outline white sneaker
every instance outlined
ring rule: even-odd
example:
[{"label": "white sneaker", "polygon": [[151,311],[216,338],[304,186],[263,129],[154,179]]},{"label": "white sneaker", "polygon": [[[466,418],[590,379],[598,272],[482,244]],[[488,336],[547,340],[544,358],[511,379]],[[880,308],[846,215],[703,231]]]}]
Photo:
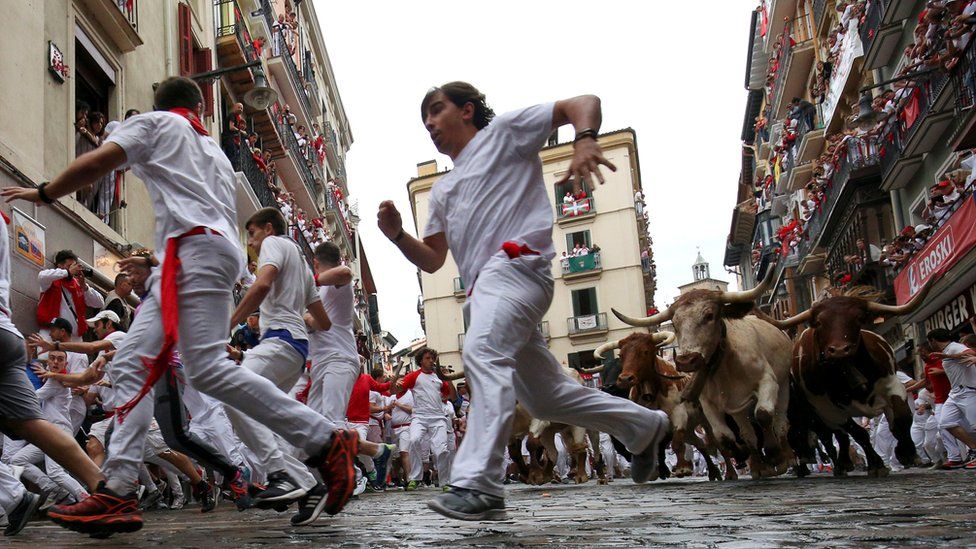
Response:
[{"label": "white sneaker", "polygon": [[353,496],[357,496],[365,492],[367,485],[367,477],[359,475],[361,476],[358,476],[356,486],[353,492]]}]

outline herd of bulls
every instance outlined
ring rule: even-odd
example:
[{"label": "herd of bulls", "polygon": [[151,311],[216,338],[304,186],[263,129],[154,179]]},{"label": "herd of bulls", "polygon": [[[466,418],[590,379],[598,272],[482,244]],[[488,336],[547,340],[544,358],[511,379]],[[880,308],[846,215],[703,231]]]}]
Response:
[{"label": "herd of bulls", "polygon": [[[620,372],[613,381],[604,373],[605,388],[645,406],[667,412],[674,428],[672,448],[680,459],[673,474],[684,477],[692,472],[685,458],[685,444],[693,444],[707,460],[717,449],[726,461],[726,478],[737,477],[732,459],[747,461],[753,479],[779,475],[793,467],[799,477],[808,474],[807,463],[814,463],[818,440],[834,464],[834,473],[841,476],[854,469],[849,450],[851,436],[866,453],[869,476],[884,476],[889,470],[872,447],[868,433],[853,418],[884,415],[897,442],[896,457],[906,468],[920,463],[910,433],[912,414],[904,386],[898,381],[893,350],[883,338],[863,328],[879,318],[904,314],[916,308],[927,295],[927,287],[905,306],[880,305],[867,297],[852,295],[832,297],[815,303],[811,309],[782,322],[758,312],[754,301],[769,288],[769,275],[756,289],[740,292],[695,290],[681,296],[667,309],[648,318],[631,318],[614,311],[617,317],[631,325],[652,328],[670,320],[675,331],[637,334],[603,345],[594,352],[598,359],[614,349],[620,350]],[[674,341],[680,350],[673,364],[658,355],[658,348]],[[721,479],[720,470],[708,461],[710,479]],[[792,341],[785,331],[807,324]],[[699,426],[707,434],[704,440],[695,433]],[[602,371],[605,365],[588,371]]]}]

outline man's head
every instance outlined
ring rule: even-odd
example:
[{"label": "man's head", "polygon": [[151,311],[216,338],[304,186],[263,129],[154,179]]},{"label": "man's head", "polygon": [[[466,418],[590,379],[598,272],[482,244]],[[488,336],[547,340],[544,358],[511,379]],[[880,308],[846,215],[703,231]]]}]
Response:
[{"label": "man's head", "polygon": [[259,331],[260,315],[259,311],[254,311],[247,317],[246,321],[246,325],[253,331]]},{"label": "man's head", "polygon": [[141,112],[137,109],[130,109],[125,112],[123,120],[126,120],[133,116],[141,114]]},{"label": "man's head", "polygon": [[56,253],[54,261],[57,268],[68,270],[72,276],[77,275],[81,268],[77,255],[71,250],[61,250]]},{"label": "man's head", "polygon": [[375,380],[382,381],[385,376],[384,370],[382,366],[374,366],[371,371],[371,377]]},{"label": "man's head", "polygon": [[185,77],[175,76],[166,79],[157,86],[154,96],[154,105],[156,110],[164,111],[176,108],[184,108],[196,112],[198,116],[202,114],[203,104],[203,97],[199,86],[191,79]]},{"label": "man's head", "polygon": [[67,355],[65,351],[57,350],[50,350],[47,355],[47,368],[50,372],[57,373],[65,373],[67,368]]},{"label": "man's head", "polygon": [[422,371],[428,374],[433,372],[437,362],[438,352],[432,349],[428,348],[421,351],[418,357],[418,362]]},{"label": "man's head", "polygon": [[245,225],[248,235],[248,245],[253,249],[255,253],[260,253],[261,245],[265,238],[269,236],[279,236],[285,234],[287,230],[287,225],[283,216],[280,211],[274,208],[263,208],[252,215],[247,221]]},{"label": "man's head", "polygon": [[949,330],[942,328],[938,328],[928,332],[926,336],[928,341],[932,346],[934,350],[939,351],[943,350],[953,339],[951,332]]},{"label": "man's head", "polygon": [[341,262],[341,253],[338,247],[334,244],[330,242],[325,242],[318,245],[315,250],[313,261],[313,265],[317,273],[339,266]]},{"label": "man's head", "polygon": [[244,111],[244,107],[243,103],[238,102],[233,104],[232,111],[230,111],[234,114],[242,114]]},{"label": "man's head", "polygon": [[72,327],[68,320],[59,317],[54,319],[51,323],[49,330],[51,339],[53,341],[65,342],[70,341],[72,334]]},{"label": "man's head", "polygon": [[128,275],[122,272],[121,274],[117,275],[114,282],[114,289],[117,295],[123,299],[127,297],[131,294],[133,287]]},{"label": "man's head", "polygon": [[463,148],[476,132],[487,126],[494,117],[494,112],[487,104],[484,95],[473,86],[465,82],[455,81],[430,89],[422,100],[421,107],[422,120],[439,152],[455,157]]},{"label": "man's head", "polygon": [[96,332],[97,336],[101,339],[112,333],[121,329],[120,325],[121,321],[117,314],[113,311],[109,310],[103,310],[92,318],[87,320],[90,327]]},{"label": "man's head", "polygon": [[967,347],[971,349],[976,349],[976,334],[968,334],[961,337],[960,342]]}]

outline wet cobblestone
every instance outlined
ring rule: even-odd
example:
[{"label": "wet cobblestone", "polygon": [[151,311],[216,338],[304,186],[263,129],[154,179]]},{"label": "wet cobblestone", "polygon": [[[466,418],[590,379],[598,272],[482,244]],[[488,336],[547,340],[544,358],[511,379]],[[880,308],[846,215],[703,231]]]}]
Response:
[{"label": "wet cobblestone", "polygon": [[976,548],[976,471],[909,471],[874,480],[858,473],[846,479],[817,475],[801,480],[785,478],[756,482],[749,480],[714,484],[691,478],[638,486],[619,479],[606,487],[592,482],[585,485],[512,486],[508,494],[509,520],[495,523],[464,523],[443,518],[426,509],[426,501],[438,493],[433,489],[407,493],[366,494],[353,501],[338,518],[321,517],[314,525],[293,529],[288,523],[289,514],[252,510],[239,513],[226,503],[210,514],[201,514],[193,507],[178,511],[157,511],[146,514],[146,526],[139,533],[98,540],[83,537],[48,523],[33,523],[15,539],[3,538],[0,544],[15,547],[265,547],[411,547],[437,545],[457,547],[591,547],[660,546],[742,548],[765,547],[900,547],[908,545]]}]

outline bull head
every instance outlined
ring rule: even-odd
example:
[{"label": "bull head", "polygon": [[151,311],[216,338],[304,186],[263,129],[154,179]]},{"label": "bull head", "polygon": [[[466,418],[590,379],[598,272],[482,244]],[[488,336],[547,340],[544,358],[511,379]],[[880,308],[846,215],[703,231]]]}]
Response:
[{"label": "bull head", "polygon": [[[621,372],[618,376],[615,385],[624,389],[628,389],[648,377],[648,370],[659,376],[672,379],[675,377],[657,368],[657,349],[661,346],[671,344],[675,338],[674,334],[670,332],[659,332],[652,334],[632,334],[622,340],[609,342],[601,346],[594,351],[594,356],[600,359],[605,352],[620,348],[621,352]],[[582,370],[587,373],[603,372],[604,365]],[[679,379],[683,376],[675,376]]]},{"label": "bull head", "polygon": [[438,374],[441,379],[447,381],[453,381],[461,379],[465,377],[464,371],[454,372],[453,369],[445,368],[438,366]]}]

